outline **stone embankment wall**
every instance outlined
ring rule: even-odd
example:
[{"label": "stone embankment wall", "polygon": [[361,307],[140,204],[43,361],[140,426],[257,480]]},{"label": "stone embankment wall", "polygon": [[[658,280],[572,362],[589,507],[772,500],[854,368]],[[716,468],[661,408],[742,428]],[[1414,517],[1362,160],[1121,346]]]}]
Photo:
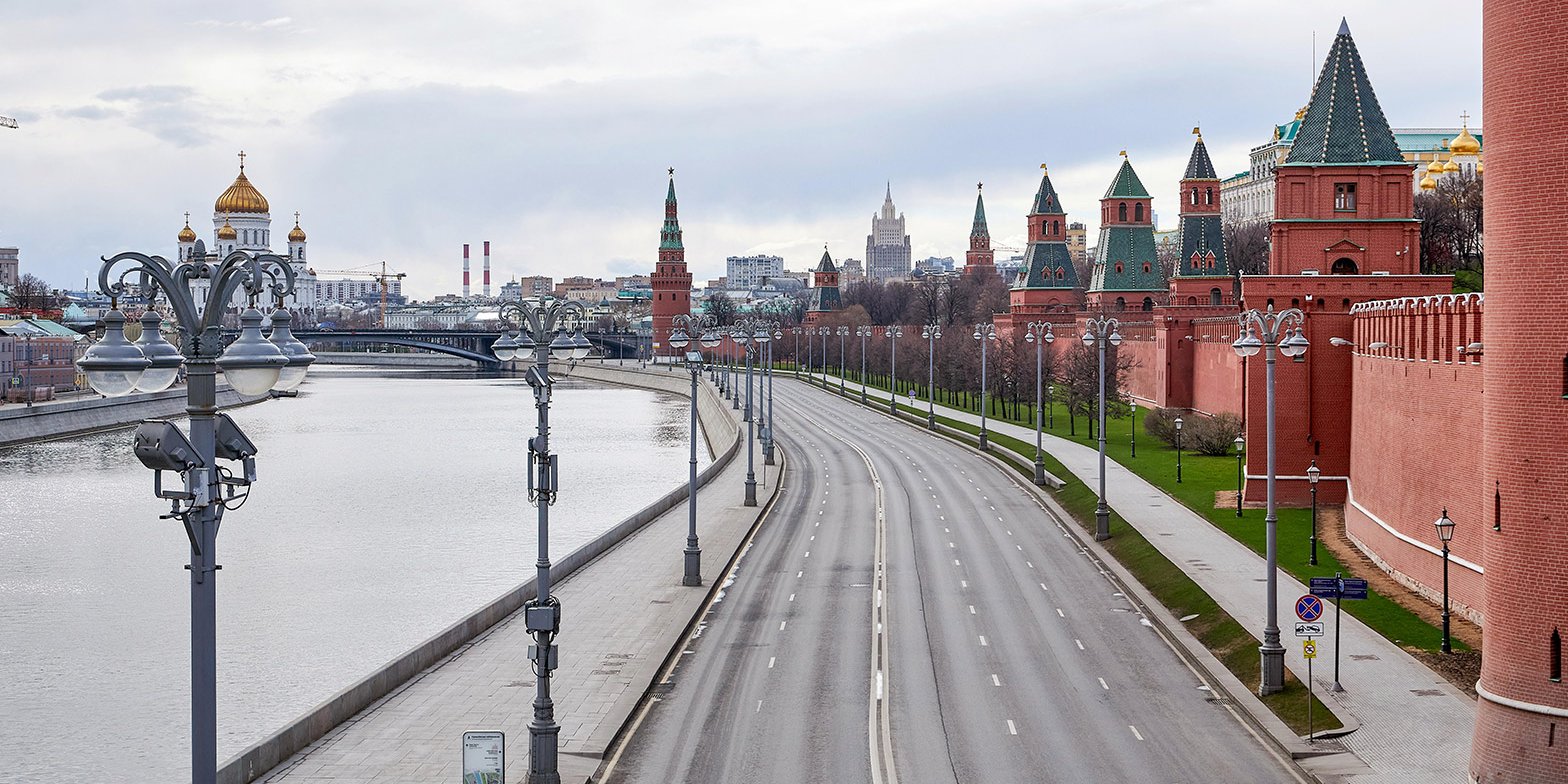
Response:
[{"label": "stone embankment wall", "polygon": [[[218,772],[218,784],[248,784],[461,647],[513,614],[537,595],[532,578],[341,691],[286,726],[227,761]],[[732,411],[705,378],[699,385],[699,421],[716,457],[698,476],[699,487],[722,470],[737,453],[743,433],[738,411]],[[559,581],[609,550],[653,520],[687,500],[687,486],[683,483],[660,499],[552,564],[552,579]],[[690,397],[690,376],[685,370],[644,370],[607,364],[590,363],[574,366],[552,366],[552,375],[657,390]]]},{"label": "stone embankment wall", "polygon": [[[186,408],[186,391],[183,386],[155,393],[139,393],[119,398],[94,396],[36,404],[30,408],[22,404],[8,404],[0,408],[0,447],[10,446],[130,426],[144,419],[159,419],[185,415]],[[246,397],[226,387],[220,387],[216,400],[220,409],[266,400],[266,396]]]}]

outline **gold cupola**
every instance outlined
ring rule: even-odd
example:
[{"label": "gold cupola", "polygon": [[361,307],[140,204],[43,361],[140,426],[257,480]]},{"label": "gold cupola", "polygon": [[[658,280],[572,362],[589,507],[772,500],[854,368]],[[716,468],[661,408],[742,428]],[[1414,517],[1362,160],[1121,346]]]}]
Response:
[{"label": "gold cupola", "polygon": [[1449,148],[1454,155],[1474,155],[1479,154],[1481,147],[1480,143],[1468,130],[1466,125],[1457,137],[1450,143]]},{"label": "gold cupola", "polygon": [[218,240],[237,240],[237,231],[231,226],[226,216],[224,223],[217,231],[216,236]]},{"label": "gold cupola", "polygon": [[180,230],[177,236],[178,242],[183,243],[192,243],[196,241],[198,237],[189,224],[189,213],[186,213],[186,218],[184,227]]},{"label": "gold cupola", "polygon": [[296,221],[294,226],[288,234],[287,238],[289,242],[305,242],[307,238],[306,234],[299,224],[299,214],[297,211],[295,214]]},{"label": "gold cupola", "polygon": [[1460,165],[1454,161],[1452,155],[1451,155],[1447,162],[1442,166],[1444,173],[1456,173],[1462,170],[1461,169]]},{"label": "gold cupola", "polygon": [[270,211],[268,201],[249,181],[244,171],[244,155],[243,150],[240,154],[240,170],[235,180],[217,199],[214,206],[214,213],[233,213],[264,214]]},{"label": "gold cupola", "polygon": [[1430,173],[1422,178],[1419,183],[1419,186],[1422,191],[1431,191],[1436,189],[1437,183]]},{"label": "gold cupola", "polygon": [[1433,160],[1427,165],[1426,170],[1429,176],[1441,176],[1444,170],[1444,164],[1438,152],[1434,152]]}]

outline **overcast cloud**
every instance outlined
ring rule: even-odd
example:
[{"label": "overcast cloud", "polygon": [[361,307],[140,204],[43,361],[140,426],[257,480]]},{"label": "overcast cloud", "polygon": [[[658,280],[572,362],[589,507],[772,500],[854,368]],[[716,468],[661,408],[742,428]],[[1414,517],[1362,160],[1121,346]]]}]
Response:
[{"label": "overcast cloud", "polygon": [[1386,114],[1396,127],[1455,125],[1462,110],[1480,126],[1480,4],[1471,0],[1265,4],[1250,0],[856,0],[605,2],[253,2],[240,5],[164,1],[11,3],[0,14],[8,44],[0,50],[0,113],[21,120],[19,130],[0,129],[0,244],[21,246],[24,268],[59,286],[79,287],[100,256],[131,248],[171,255],[185,210],[201,235],[210,237],[212,200],[233,180],[239,149],[281,228],[300,210],[317,268],[344,269],[382,260],[411,274],[404,289],[420,298],[460,288],[460,244],[493,241],[497,282],[518,274],[613,275],[653,269],[668,165],[675,167],[689,263],[699,280],[721,275],[724,256],[761,251],[783,254],[792,269],[806,269],[826,242],[837,257],[859,257],[887,180],[908,221],[917,256],[963,256],[977,181],[984,181],[992,234],[998,244],[1020,245],[1040,162],[1047,162],[1071,218],[1095,226],[1098,200],[1127,148],[1166,228],[1175,225],[1175,188],[1199,123],[1222,176],[1246,168],[1246,152],[1304,104],[1320,58],[1345,13]]}]

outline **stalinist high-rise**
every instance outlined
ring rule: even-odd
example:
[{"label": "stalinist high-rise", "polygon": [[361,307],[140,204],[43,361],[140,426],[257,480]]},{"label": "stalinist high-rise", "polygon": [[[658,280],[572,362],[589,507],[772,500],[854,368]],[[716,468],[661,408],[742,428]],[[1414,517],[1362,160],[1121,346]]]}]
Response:
[{"label": "stalinist high-rise", "polygon": [[886,196],[879,214],[872,215],[872,232],[867,236],[866,253],[866,275],[872,279],[902,278],[908,276],[911,270],[911,245],[903,215],[897,213],[891,198],[890,182]]}]

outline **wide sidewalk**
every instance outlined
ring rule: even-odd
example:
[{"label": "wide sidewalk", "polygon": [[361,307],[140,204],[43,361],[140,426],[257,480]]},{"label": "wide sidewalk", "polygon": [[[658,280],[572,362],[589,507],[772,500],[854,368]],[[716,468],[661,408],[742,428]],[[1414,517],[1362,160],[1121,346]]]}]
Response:
[{"label": "wide sidewalk", "polygon": [[[689,507],[682,503],[554,587],[562,606],[559,663],[551,683],[558,725],[562,782],[586,783],[658,672],[775,493],[779,467],[764,467],[759,443],[755,459],[759,506],[742,505],[747,462],[744,443],[729,464],[698,491],[698,521],[704,586],[681,586]],[[532,641],[518,612],[260,778],[264,782],[366,782],[461,781],[460,741],[464,731],[502,731],[506,737],[506,781],[526,781],[529,767],[529,733],[535,687],[527,650]]]},{"label": "wide sidewalk", "polygon": [[[1341,631],[1341,683],[1345,691],[1332,694],[1334,637],[1320,638],[1314,677],[1317,693],[1336,714],[1351,718],[1361,726],[1337,741],[1372,769],[1345,778],[1355,784],[1467,782],[1470,741],[1475,721],[1475,702],[1408,653],[1348,614],[1343,614]],[[1125,467],[1107,459],[1106,491],[1108,504],[1244,626],[1260,637],[1266,621],[1266,563],[1260,556]],[[1282,570],[1278,575],[1278,619],[1283,631],[1287,667],[1304,682],[1308,668],[1299,642],[1291,636],[1295,600],[1308,589]],[[1045,433],[1042,447],[1091,488],[1098,482],[1098,450]],[[987,430],[1033,443],[1034,430],[988,417]],[[940,416],[979,425],[979,415],[937,404]]]}]

